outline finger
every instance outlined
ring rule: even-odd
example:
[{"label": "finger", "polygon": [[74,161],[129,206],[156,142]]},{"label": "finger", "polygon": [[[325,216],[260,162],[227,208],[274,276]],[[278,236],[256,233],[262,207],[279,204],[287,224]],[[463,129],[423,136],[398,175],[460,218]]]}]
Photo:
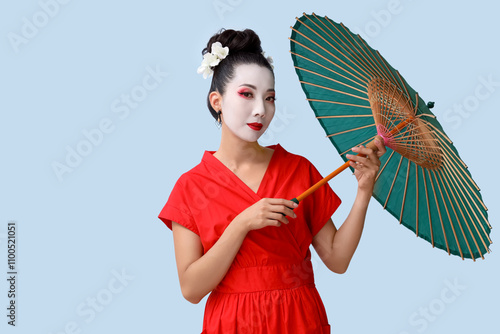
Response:
[{"label": "finger", "polygon": [[282,213],[286,215],[287,216],[294,218],[298,217],[297,216],[295,212],[290,207],[286,206],[284,206],[283,209]]},{"label": "finger", "polygon": [[352,161],[350,161],[350,166],[356,171],[363,173],[365,170],[366,172],[366,166],[361,163]]},{"label": "finger", "polygon": [[359,147],[354,147],[353,151],[358,153],[358,155],[347,155],[350,160],[356,161],[359,163],[361,163],[366,166],[373,166],[371,165],[377,166],[377,167],[381,165],[380,161],[376,152],[373,150],[369,148]]},{"label": "finger", "polygon": [[379,158],[378,153],[375,151],[368,155],[368,158],[365,164],[370,167],[374,165],[377,169],[381,164]]},{"label": "finger", "polygon": [[290,223],[289,222],[287,218],[283,214],[279,213],[276,213],[274,212],[269,214],[268,218],[270,221],[279,222],[286,224]]},{"label": "finger", "polygon": [[366,163],[368,159],[365,157],[358,155],[346,154],[346,158],[352,161],[360,163]]},{"label": "finger", "polygon": [[360,146],[356,147],[354,147],[353,146],[352,151],[358,154],[359,155],[365,155],[367,156],[372,155],[374,154],[374,150],[371,149],[366,147]]},{"label": "finger", "polygon": [[361,162],[357,162],[357,169],[363,172],[366,172],[370,170],[378,171],[379,168],[381,164],[378,158],[379,157],[376,157],[372,159],[365,159],[367,160]]},{"label": "finger", "polygon": [[296,202],[289,200],[281,198],[271,198],[270,200],[270,204],[279,205],[281,204],[293,209],[299,206],[298,205]]},{"label": "finger", "polygon": [[265,223],[265,226],[273,226],[277,227],[281,226],[282,222],[277,220],[274,220],[270,219],[269,221]]},{"label": "finger", "polygon": [[383,138],[377,135],[374,141],[374,142],[378,149],[377,154],[378,157],[380,157],[384,154],[385,154],[387,150]]},{"label": "finger", "polygon": [[365,172],[373,167],[370,166],[371,164],[368,159],[366,164],[365,164],[361,162],[354,161],[350,161],[350,165],[354,170],[354,174],[357,172],[362,173],[364,174]]},{"label": "finger", "polygon": [[356,159],[359,161],[350,161],[350,166],[356,170],[354,171],[358,171],[364,174],[369,173],[371,172],[369,171],[374,171],[375,173],[379,170],[380,164],[380,163],[377,157],[374,162],[370,159],[366,158],[362,158],[360,159]]},{"label": "finger", "polygon": [[296,218],[296,214],[295,213],[292,209],[287,206],[282,204],[278,204],[271,207],[271,211],[273,212],[280,213],[283,215],[288,216],[294,218]]},{"label": "finger", "polygon": [[289,216],[293,218],[296,218],[296,214],[292,211],[299,205],[295,202],[290,200],[275,198],[276,199],[271,199],[270,204],[276,206],[272,208],[272,211],[277,212],[279,212],[285,215]]}]

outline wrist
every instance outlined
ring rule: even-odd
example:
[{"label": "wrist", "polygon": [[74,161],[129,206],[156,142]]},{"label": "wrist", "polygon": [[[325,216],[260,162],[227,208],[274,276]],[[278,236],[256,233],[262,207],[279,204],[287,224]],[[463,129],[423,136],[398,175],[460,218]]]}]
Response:
[{"label": "wrist", "polygon": [[356,196],[356,201],[359,202],[366,203],[367,206],[371,198],[373,192],[373,189],[367,190],[369,189],[358,188],[358,190]]},{"label": "wrist", "polygon": [[231,222],[227,228],[231,227],[237,234],[240,234],[244,236],[250,231],[250,227],[247,221],[238,215]]}]

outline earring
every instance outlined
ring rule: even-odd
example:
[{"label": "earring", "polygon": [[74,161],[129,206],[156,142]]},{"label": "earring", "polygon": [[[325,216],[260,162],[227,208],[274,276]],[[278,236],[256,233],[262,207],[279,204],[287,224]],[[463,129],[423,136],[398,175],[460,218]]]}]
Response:
[{"label": "earring", "polygon": [[219,130],[221,127],[222,122],[221,117],[221,110],[217,111],[217,116],[216,125]]}]

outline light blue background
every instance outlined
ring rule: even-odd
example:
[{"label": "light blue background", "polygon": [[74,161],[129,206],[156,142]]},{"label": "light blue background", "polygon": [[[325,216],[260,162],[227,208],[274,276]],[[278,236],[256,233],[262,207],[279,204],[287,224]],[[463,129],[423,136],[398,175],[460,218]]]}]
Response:
[{"label": "light blue background", "polygon": [[[0,284],[1,333],[64,333],[67,327],[81,333],[200,333],[205,300],[194,306],[181,297],[174,258],[172,234],[157,217],[178,177],[199,162],[205,149],[216,150],[221,137],[204,104],[209,83],[196,73],[207,39],[222,27],[240,29],[250,27],[260,35],[265,52],[275,59],[277,115],[262,144],[281,143],[287,150],[307,157],[326,175],[342,162],[312,114],[296,77],[289,52],[290,27],[303,12],[326,15],[363,35],[406,79],[425,100],[437,101],[434,111],[480,187],[494,228],[490,237],[495,241],[498,222],[498,133],[500,94],[499,35],[498,5],[493,2],[454,1],[289,1],[285,2],[228,0],[208,1],[71,1],[52,8],[53,17],[43,16],[41,1],[2,1],[0,9],[1,60],[0,67],[0,133],[1,157],[0,268],[6,268],[6,230],[8,220],[18,221],[18,315],[16,328],[6,325],[7,285],[3,277]],[[464,261],[432,247],[404,228],[375,201],[371,202],[363,238],[346,275],[333,274],[314,256],[317,286],[325,304],[334,333],[389,333],[393,334],[499,332],[500,262],[495,243],[484,261]],[[83,132],[98,128],[107,118],[111,124],[108,131],[72,171],[64,174],[60,181],[51,166],[56,162],[65,163],[68,147],[75,150],[85,139]],[[329,183],[344,201],[333,218],[338,226],[346,218],[355,194],[356,181],[348,171]],[[139,93],[149,67],[167,73],[127,115],[119,101],[122,94]],[[21,33],[26,19],[33,22],[33,15],[42,27],[16,49],[8,38]],[[89,303],[95,297],[102,308],[92,319]],[[466,103],[465,114],[459,114],[453,106]],[[462,286],[457,291],[447,290],[450,282]],[[425,319],[420,313],[430,308],[432,318]],[[126,276],[121,283],[114,277],[122,270]],[[488,88],[482,82],[488,78],[495,83]]]}]

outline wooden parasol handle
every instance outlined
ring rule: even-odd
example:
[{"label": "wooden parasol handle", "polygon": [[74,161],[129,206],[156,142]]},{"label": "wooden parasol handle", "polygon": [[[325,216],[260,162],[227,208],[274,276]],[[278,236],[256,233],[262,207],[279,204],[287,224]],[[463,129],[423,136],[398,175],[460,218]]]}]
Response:
[{"label": "wooden parasol handle", "polygon": [[[334,171],[312,186],[294,199],[291,200],[297,203],[301,201],[332,179],[334,177],[349,167],[350,161],[351,160],[347,161],[342,165]],[[371,149],[375,151],[375,152],[379,150],[378,149],[374,142],[376,140],[372,141],[366,145],[366,147]],[[362,155],[360,156],[364,156],[366,155]]]}]

